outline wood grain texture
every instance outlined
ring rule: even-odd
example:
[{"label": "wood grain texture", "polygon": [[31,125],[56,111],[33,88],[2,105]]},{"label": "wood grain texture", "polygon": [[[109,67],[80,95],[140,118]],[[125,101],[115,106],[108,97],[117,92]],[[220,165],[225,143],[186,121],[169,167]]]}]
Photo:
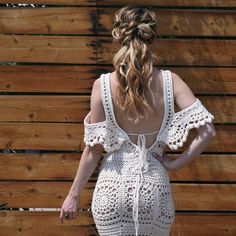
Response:
[{"label": "wood grain texture", "polygon": [[[235,40],[193,39],[158,39],[153,42],[150,49],[155,55],[159,57],[158,65],[170,65],[181,66],[185,65],[198,66],[235,66],[236,62],[235,54],[236,52],[236,42]],[[97,55],[97,63],[99,64],[110,63],[115,55],[119,48],[118,44],[112,43],[112,38],[99,36],[98,39],[99,48]]]},{"label": "wood grain texture", "polygon": [[[36,92],[53,94],[54,93],[73,93],[84,94],[91,93],[92,85],[95,79],[99,78],[102,73],[106,73],[114,71],[114,68],[110,66],[99,66],[95,65],[89,66],[70,66],[66,65],[56,66],[53,65],[49,66],[36,65],[38,66],[0,66],[0,92],[5,92],[9,93],[14,92]],[[188,85],[195,94],[236,94],[235,68],[230,68],[218,67],[214,68],[194,67],[178,67],[164,66],[166,67],[157,66],[158,69],[168,69],[180,76]]]},{"label": "wood grain texture", "polygon": [[78,37],[68,36],[46,36],[12,35],[1,35],[0,38],[0,62],[5,62],[9,61],[13,62],[39,62],[62,63],[89,63],[93,64],[96,63],[96,55],[97,47],[95,47],[96,41],[96,37],[76,36]]},{"label": "wood grain texture", "polygon": [[[235,23],[236,19],[236,10],[216,10],[212,11],[208,10],[180,9],[164,9],[152,8],[156,14],[157,26],[157,33],[159,38],[159,35],[172,36],[198,36],[196,37],[205,36],[224,36],[224,37],[236,35],[236,27]],[[114,15],[118,9],[116,8],[104,8],[98,7],[98,35],[110,35],[113,28]]]},{"label": "wood grain texture", "polygon": [[[220,0],[194,0],[187,0],[189,1],[181,0],[164,0],[166,1],[158,0],[154,0],[156,1],[150,0],[143,1],[141,0],[129,0],[129,4],[133,4],[149,6],[162,6],[166,7],[171,6],[197,6],[202,7],[206,6],[213,7],[232,7],[236,6],[236,4],[234,0],[226,0],[228,1]],[[127,1],[125,0],[98,0],[97,3],[98,6],[107,5],[116,5],[120,6],[128,4],[127,3]]]},{"label": "wood grain texture", "polygon": [[[90,109],[90,96],[72,95],[56,95],[58,96],[52,95],[1,95],[0,98],[0,122],[9,121],[13,121],[18,122],[22,121],[27,122],[83,122],[83,120]],[[236,100],[234,96],[196,96],[201,102],[215,117],[214,122],[217,123],[236,123]],[[175,112],[179,112],[180,110],[175,103]]]},{"label": "wood grain texture", "polygon": [[175,236],[179,235],[184,236],[190,236],[188,235],[195,236],[200,236],[198,235],[207,236],[231,236],[236,235],[236,227],[235,223],[236,219],[236,215],[234,214],[221,214],[217,215],[216,213],[211,214],[207,214],[203,213],[199,214],[190,213],[188,214],[177,214],[176,216],[170,236]]},{"label": "wood grain texture", "polygon": [[[38,235],[50,236],[53,234],[60,236],[68,235],[68,236],[72,235],[85,236],[83,235],[97,236],[98,234],[95,227],[91,211],[84,212],[80,211],[77,218],[72,221],[65,221],[63,225],[59,222],[59,211],[46,211],[42,212],[38,211],[0,211],[0,220],[1,224],[0,233],[2,235],[14,236],[20,233],[24,234],[25,236]],[[197,213],[178,213],[177,211],[170,236],[174,236],[178,235],[185,236],[199,236],[198,232],[203,236],[218,236],[235,235],[236,231],[235,221],[236,219],[236,215],[224,213],[205,213],[201,215]],[[46,227],[42,227],[43,224]]]},{"label": "wood grain texture", "polygon": [[[80,151],[84,149],[83,136],[84,127],[83,124],[57,123],[16,123],[13,122],[9,123],[0,123],[0,133],[2,134],[0,137],[0,149],[12,149],[19,150],[23,149],[34,150],[55,150]],[[205,151],[208,152],[236,152],[236,146],[235,142],[236,138],[236,125],[216,125],[216,130],[217,134],[209,145]],[[180,147],[177,151],[183,151],[189,144],[190,146],[190,141],[194,138],[197,132],[196,129],[191,129],[187,140],[182,147]],[[177,152],[174,150],[170,150],[167,146],[166,151]]]},{"label": "wood grain texture", "polygon": [[[81,153],[40,153],[33,153],[0,154],[0,179],[3,180],[73,180],[76,174],[81,158]],[[201,154],[188,165],[180,170],[176,171],[168,171],[170,179],[170,181],[220,181],[236,181],[236,171],[235,173],[236,158],[235,154],[228,155],[220,154]],[[90,181],[96,181],[98,177],[98,173],[100,169],[102,158],[98,164],[94,172],[90,178]],[[169,154],[170,157],[174,158],[178,158],[178,154]]]},{"label": "wood grain texture", "polygon": [[[86,63],[103,65],[101,64],[110,64],[120,45],[112,43],[112,38],[103,36],[96,37],[88,36],[42,36],[8,35],[0,35],[0,43],[2,47],[0,49],[0,62],[36,62],[59,63]],[[150,50],[159,57],[158,65],[173,65],[184,66],[188,65],[201,66],[236,66],[236,60],[235,56],[236,52],[236,40],[184,39],[158,39],[151,45]]]},{"label": "wood grain texture", "polygon": [[[7,203],[6,207],[39,208],[57,208],[61,206],[68,193],[73,182],[35,181],[0,181],[0,195],[1,203]],[[236,184],[208,184],[186,183],[172,183],[171,185],[174,203],[176,210],[213,211],[236,211],[236,200],[235,196],[236,192]],[[80,208],[86,209],[91,208],[92,196],[96,182],[88,182],[80,195],[79,201],[80,203]]]},{"label": "wood grain texture", "polygon": [[[172,6],[188,6],[197,7],[195,6],[202,7],[235,7],[236,5],[235,0],[226,0],[228,1],[222,0],[187,0],[189,1],[183,0],[154,0],[156,1],[150,0],[143,1],[141,0],[129,0],[128,3],[130,4],[134,4],[152,6],[163,6],[167,7]],[[127,5],[127,0],[74,0],[24,0],[24,3],[40,4],[57,5],[83,5],[81,6],[87,5],[96,6],[94,5],[101,6],[108,5],[106,6],[115,5],[119,5],[117,6]],[[22,1],[20,0],[11,0],[11,3],[22,3]],[[7,0],[1,0],[1,3],[9,3],[9,1]]]},{"label": "wood grain texture", "polygon": [[[0,33],[11,34],[11,33],[18,34],[87,34],[111,35],[112,26],[115,13],[118,9],[117,8],[91,7],[86,7],[80,8],[76,7],[58,8],[37,8],[33,9],[29,8],[23,9],[1,9],[0,24]],[[198,36],[236,36],[236,26],[235,28],[236,15],[234,10],[213,10],[175,9],[160,9],[155,7],[153,10],[156,12],[157,20],[157,31],[158,35]]]},{"label": "wood grain texture", "polygon": [[39,235],[50,236],[54,235],[61,236],[68,236],[72,235],[83,236],[87,235],[92,236],[98,236],[92,215],[90,211],[84,212],[80,211],[77,218],[72,221],[64,221],[64,224],[61,224],[59,216],[61,212],[57,211],[0,211],[0,221],[1,225],[0,230],[0,235],[5,236],[14,236],[18,234],[21,234],[25,236],[41,236]]},{"label": "wood grain texture", "polygon": [[[24,3],[31,4],[38,4],[55,5],[73,5],[90,6],[96,6],[97,2],[96,0],[63,0],[24,0]],[[11,3],[22,3],[22,0],[11,0]],[[1,0],[1,3],[9,3],[9,1],[7,0]]]},{"label": "wood grain texture", "polygon": [[96,27],[97,17],[97,8],[93,7],[86,7],[80,8],[76,7],[64,8],[42,8],[10,9],[1,9],[0,24],[0,32],[2,33],[9,34],[13,33],[18,34],[93,34],[97,31]]},{"label": "wood grain texture", "polygon": [[[94,80],[100,77],[101,72],[105,74],[106,68],[102,68],[95,66],[62,66],[43,66],[40,65],[36,66],[0,66],[0,81],[1,79],[0,88],[0,92],[29,92],[56,93],[78,93],[82,94],[87,93],[91,93],[92,87]],[[236,88],[235,91],[236,94]]]}]

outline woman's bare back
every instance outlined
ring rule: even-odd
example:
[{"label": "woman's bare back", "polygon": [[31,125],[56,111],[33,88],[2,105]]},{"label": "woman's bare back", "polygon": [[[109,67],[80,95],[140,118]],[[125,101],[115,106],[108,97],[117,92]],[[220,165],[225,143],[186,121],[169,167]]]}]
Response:
[{"label": "woman's bare back", "polygon": [[[141,121],[138,125],[131,121],[127,119],[126,115],[121,110],[116,103],[118,94],[117,93],[117,78],[114,70],[110,75],[110,82],[112,98],[113,106],[116,120],[119,126],[128,133],[137,133],[142,134],[154,132],[158,132],[161,126],[162,121],[164,117],[164,105],[163,82],[163,77],[161,71],[155,68],[154,67],[153,72],[151,85],[155,98],[155,109],[152,115],[151,115],[146,119]],[[152,145],[155,140],[157,133],[156,133],[150,135],[146,135],[146,146],[149,147]],[[137,135],[129,135],[132,142],[137,143]],[[149,103],[151,101],[151,97],[150,93],[146,94]]]}]

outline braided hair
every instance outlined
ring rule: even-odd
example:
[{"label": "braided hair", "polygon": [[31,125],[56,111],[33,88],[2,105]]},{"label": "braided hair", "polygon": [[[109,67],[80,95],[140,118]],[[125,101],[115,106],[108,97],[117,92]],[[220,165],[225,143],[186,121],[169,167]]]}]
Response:
[{"label": "braided hair", "polygon": [[[149,45],[151,45],[156,36],[156,17],[155,12],[149,9],[141,7],[128,5],[116,11],[113,26],[112,33],[113,39],[113,43],[118,43],[122,46],[120,48],[113,58],[113,62],[118,80],[118,94],[117,105],[127,114],[127,118],[137,123],[143,118],[148,116],[148,114],[153,112],[154,100],[154,96],[150,87],[151,81],[151,77],[153,70],[153,59],[157,58],[150,50]],[[148,103],[144,91],[150,91],[152,98],[151,104]]]}]

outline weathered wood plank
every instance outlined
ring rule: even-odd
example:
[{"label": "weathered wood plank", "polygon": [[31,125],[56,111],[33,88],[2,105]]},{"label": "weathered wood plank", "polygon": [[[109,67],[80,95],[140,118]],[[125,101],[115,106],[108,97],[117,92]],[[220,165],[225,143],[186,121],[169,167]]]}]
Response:
[{"label": "weathered wood plank", "polygon": [[[40,92],[47,93],[45,92],[56,93],[91,93],[92,85],[95,79],[99,78],[102,73],[107,73],[115,70],[110,66],[44,66],[38,65],[36,66],[0,66],[0,92]],[[219,68],[189,67],[162,67],[158,66],[158,69],[168,69],[177,74],[186,82],[195,94],[236,94],[235,68],[225,68],[217,67]]]},{"label": "weathered wood plank", "polygon": [[[76,219],[69,221],[65,221],[62,226],[59,220],[59,210],[57,211],[6,211],[0,211],[0,223],[1,221],[0,234],[3,235],[14,236],[20,232],[26,236],[30,236],[32,235],[39,236],[43,235],[48,236],[55,234],[59,236],[69,235],[88,236],[93,236],[98,235],[95,226],[91,211],[83,212],[80,211]],[[236,219],[236,214],[220,213],[185,213],[176,213],[175,219],[170,235],[173,236],[179,235],[184,236],[189,236],[190,232],[192,236],[199,236],[200,233],[203,236],[230,236],[235,235],[236,231],[235,221]]]},{"label": "weathered wood plank", "polygon": [[38,121],[45,122],[83,122],[84,117],[88,112],[90,108],[90,96],[64,96],[42,95],[20,95],[0,95],[0,112],[1,114],[0,121],[21,121],[34,122]]},{"label": "weathered wood plank", "polygon": [[[90,96],[70,96],[36,95],[0,95],[0,112],[1,114],[0,121],[14,121],[37,122],[83,122],[85,115],[89,112],[90,108]],[[214,122],[219,123],[236,123],[236,100],[234,96],[197,96],[201,101],[204,106],[215,116]],[[180,111],[176,105],[175,112]]]},{"label": "weathered wood plank", "polygon": [[[156,39],[150,47],[150,49],[153,53],[159,57],[159,60],[157,61],[158,65],[173,65],[184,66],[188,65],[203,66],[227,66],[225,65],[232,66],[236,65],[236,59],[234,55],[236,54],[236,40],[221,40],[199,39]],[[119,44],[112,43],[112,38],[110,37],[98,36],[98,45],[97,62],[99,64],[109,64],[118,50],[120,46]]]},{"label": "weathered wood plank", "polygon": [[[67,7],[65,8],[30,8],[20,9],[16,8],[12,9],[1,9],[0,24],[0,33],[11,34],[88,34],[110,35],[113,25],[114,15],[118,8],[110,8],[98,7],[100,8],[86,7],[81,8],[75,7]],[[212,11],[206,10],[192,9],[188,10],[184,9],[162,9],[154,8],[158,21],[157,30],[158,28],[158,35],[198,36],[236,36],[236,29],[235,25],[236,17],[235,11],[231,10],[224,11],[222,10],[216,10]]]},{"label": "weathered wood plank", "polygon": [[[96,6],[96,0],[63,0],[24,0],[24,4],[35,4],[58,5],[74,5],[91,6]],[[11,3],[16,3],[14,4],[21,3],[22,3],[22,0],[11,0]],[[7,0],[1,0],[1,3],[8,3],[9,5],[9,1]]]},{"label": "weathered wood plank", "polygon": [[[38,150],[68,150],[79,151],[84,149],[83,136],[84,127],[83,124],[40,123],[15,123],[0,123],[0,149],[13,149],[17,150],[21,149]],[[216,136],[205,150],[207,152],[236,152],[236,147],[235,143],[236,137],[236,125],[229,126],[221,125],[216,125],[216,130],[217,134]],[[189,133],[188,140],[184,143],[183,147],[181,147],[176,151],[183,151],[194,137],[197,133],[196,129],[191,129]],[[166,146],[167,151],[172,151]]]},{"label": "weathered wood plank", "polygon": [[[113,57],[119,48],[119,44],[112,44],[112,37],[98,36],[100,37],[82,36],[48,36],[2,35],[0,37],[0,43],[2,47],[0,49],[0,62],[37,62],[60,63],[77,63],[106,64],[111,64]],[[157,39],[150,47],[154,54],[158,55],[159,59],[155,64],[162,65],[175,65],[184,66],[188,65],[203,66],[236,66],[236,60],[235,56],[236,52],[236,40],[221,40],[199,39]]]},{"label": "weathered wood plank", "polygon": [[[2,134],[0,138],[0,149],[13,149],[18,150],[18,149],[41,150],[73,150],[78,151],[84,149],[83,136],[83,124],[71,124],[49,123],[35,123],[21,124],[11,122],[13,123],[0,123],[0,133]],[[217,125],[216,128],[217,135],[209,145],[205,151],[212,152],[235,152],[235,132],[236,126],[223,126]],[[184,146],[179,148],[177,151],[181,151],[190,144],[190,142],[196,134],[196,129],[192,129],[189,133],[188,140],[184,144]],[[167,151],[170,150],[167,146]]]},{"label": "weathered wood plank", "polygon": [[[20,153],[14,154],[0,154],[0,179],[3,180],[74,180],[79,164],[81,156],[81,153],[64,153],[60,154],[54,153],[50,154],[46,153],[35,154],[27,153],[24,154]],[[235,170],[236,162],[236,155],[205,154],[201,154],[190,164],[178,171],[168,171],[171,181],[236,181],[236,174]],[[102,159],[101,158],[94,172],[90,178],[90,181],[96,181],[98,176],[98,172],[100,168]],[[177,158],[179,154],[169,154],[170,157]]]},{"label": "weathered wood plank", "polygon": [[[212,11],[202,10],[197,9],[197,10],[192,9],[188,10],[184,9],[161,9],[155,8],[153,9],[156,13],[157,21],[157,31],[158,35],[162,35],[195,36],[235,36],[236,34],[236,27],[235,23],[236,19],[236,12],[233,10],[224,11],[222,10],[216,10]],[[98,8],[98,33],[101,35],[105,34],[110,36],[112,31],[115,12],[117,11],[117,8]]]},{"label": "weathered wood plank", "polygon": [[[1,203],[7,203],[6,207],[23,208],[35,207],[38,208],[56,208],[60,207],[67,195],[71,186],[72,182],[59,182],[39,181],[35,182],[31,181],[0,181],[0,195]],[[176,210],[185,210],[224,211],[236,211],[236,200],[235,196],[236,192],[236,184],[198,184],[192,183],[188,184],[178,183],[173,183],[171,184],[173,195],[174,204]],[[80,196],[79,203],[80,201],[80,208],[85,208],[87,209],[91,207],[92,196],[96,182],[88,182],[85,187]]]},{"label": "weathered wood plank", "polygon": [[0,38],[0,62],[39,62],[62,63],[87,63],[96,64],[96,56],[97,50],[95,46],[96,42],[96,37],[78,36],[75,37],[71,36],[46,36],[12,35],[1,35]]},{"label": "weathered wood plank", "polygon": [[97,29],[96,30],[97,22],[97,9],[94,7],[85,7],[81,8],[75,7],[66,7],[64,8],[26,8],[21,9],[17,8],[11,9],[1,9],[0,24],[0,33],[11,34],[75,34],[95,34]]},{"label": "weathered wood plank", "polygon": [[173,67],[168,67],[172,72],[176,73],[187,83],[194,93],[201,94],[207,93],[208,94],[235,94],[236,89],[235,68],[222,68],[218,67],[214,68],[193,68],[177,67],[171,68]]},{"label": "weathered wood plank", "polygon": [[176,214],[176,217],[173,225],[172,230],[170,235],[173,236],[179,235],[184,236],[200,236],[198,235],[205,236],[232,236],[236,234],[236,227],[235,223],[236,219],[235,213],[231,215],[226,213],[225,215],[223,214],[218,215],[214,213],[212,214],[201,214],[203,213],[197,214],[191,213],[187,214],[183,214],[179,213],[181,214]]},{"label": "weathered wood plank", "polygon": [[1,225],[0,230],[0,235],[5,236],[14,236],[18,234],[21,234],[25,236],[38,236],[42,235],[47,236],[55,235],[60,236],[70,235],[85,236],[98,236],[96,228],[90,211],[84,212],[80,211],[77,218],[72,221],[65,221],[62,225],[59,217],[60,211],[5,211],[0,211],[0,221]]},{"label": "weathered wood plank", "polygon": [[[158,0],[154,0],[156,1],[150,0],[145,1],[139,0],[129,0],[128,2],[129,4],[133,4],[149,6],[175,6],[197,6],[202,7],[206,6],[213,7],[232,7],[236,6],[236,4],[234,0],[226,0],[228,1],[220,0],[212,0],[214,1],[208,0],[202,0],[204,1],[196,0],[187,0],[189,1],[181,0],[164,0],[166,1]],[[118,5],[123,6],[127,5],[127,1],[125,0],[97,0],[97,4],[98,6],[107,5]]]},{"label": "weathered wood plank", "polygon": [[[106,68],[101,69],[95,65],[93,66],[44,66],[39,65],[35,66],[0,66],[0,92],[23,92],[64,93],[91,93],[93,81],[98,78],[103,72],[105,74]],[[236,94],[236,87],[235,92]]]},{"label": "weathered wood plank", "polygon": [[[150,0],[143,1],[141,0],[129,0],[128,4],[133,4],[151,6],[188,6],[188,7],[192,6],[197,7],[195,6],[202,7],[235,7],[236,5],[235,0],[204,0],[200,1],[192,0],[184,1],[186,0],[154,0],[156,1]],[[92,0],[29,0],[24,0],[24,3],[55,5],[80,5],[84,6],[85,5],[89,5],[93,6],[97,4],[98,6],[102,6],[107,5],[107,6],[116,5],[120,6],[127,5],[127,1],[127,0],[96,0],[98,1]],[[22,1],[20,0],[11,0],[11,3],[22,3]],[[7,0],[1,0],[1,3],[9,3],[9,1]]]},{"label": "weathered wood plank", "polygon": [[[236,160],[236,156],[232,154],[225,155],[215,154],[201,154],[188,165],[185,167],[177,171],[169,171],[170,180],[173,181],[236,181],[236,173],[234,168]],[[178,154],[173,154],[174,158],[178,158]]]}]

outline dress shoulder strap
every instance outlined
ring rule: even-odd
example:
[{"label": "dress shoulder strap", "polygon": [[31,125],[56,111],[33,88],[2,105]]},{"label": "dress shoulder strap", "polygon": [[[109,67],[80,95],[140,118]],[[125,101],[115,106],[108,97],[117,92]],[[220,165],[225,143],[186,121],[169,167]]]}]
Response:
[{"label": "dress shoulder strap", "polygon": [[165,107],[166,111],[165,113],[166,117],[163,129],[164,130],[168,127],[171,121],[174,114],[174,110],[173,89],[172,78],[171,71],[169,70],[160,70],[162,71],[163,81],[164,91],[164,95]]},{"label": "dress shoulder strap", "polygon": [[113,121],[113,117],[111,106],[112,108],[112,102],[110,96],[110,85],[108,80],[109,78],[109,73],[105,74],[101,74],[100,78],[101,82],[101,91],[102,101],[106,118],[106,121],[111,122]]},{"label": "dress shoulder strap", "polygon": [[166,95],[167,95],[168,104],[170,115],[174,114],[174,97],[173,80],[172,75],[170,70],[165,70],[166,74],[166,87],[167,91]]}]

